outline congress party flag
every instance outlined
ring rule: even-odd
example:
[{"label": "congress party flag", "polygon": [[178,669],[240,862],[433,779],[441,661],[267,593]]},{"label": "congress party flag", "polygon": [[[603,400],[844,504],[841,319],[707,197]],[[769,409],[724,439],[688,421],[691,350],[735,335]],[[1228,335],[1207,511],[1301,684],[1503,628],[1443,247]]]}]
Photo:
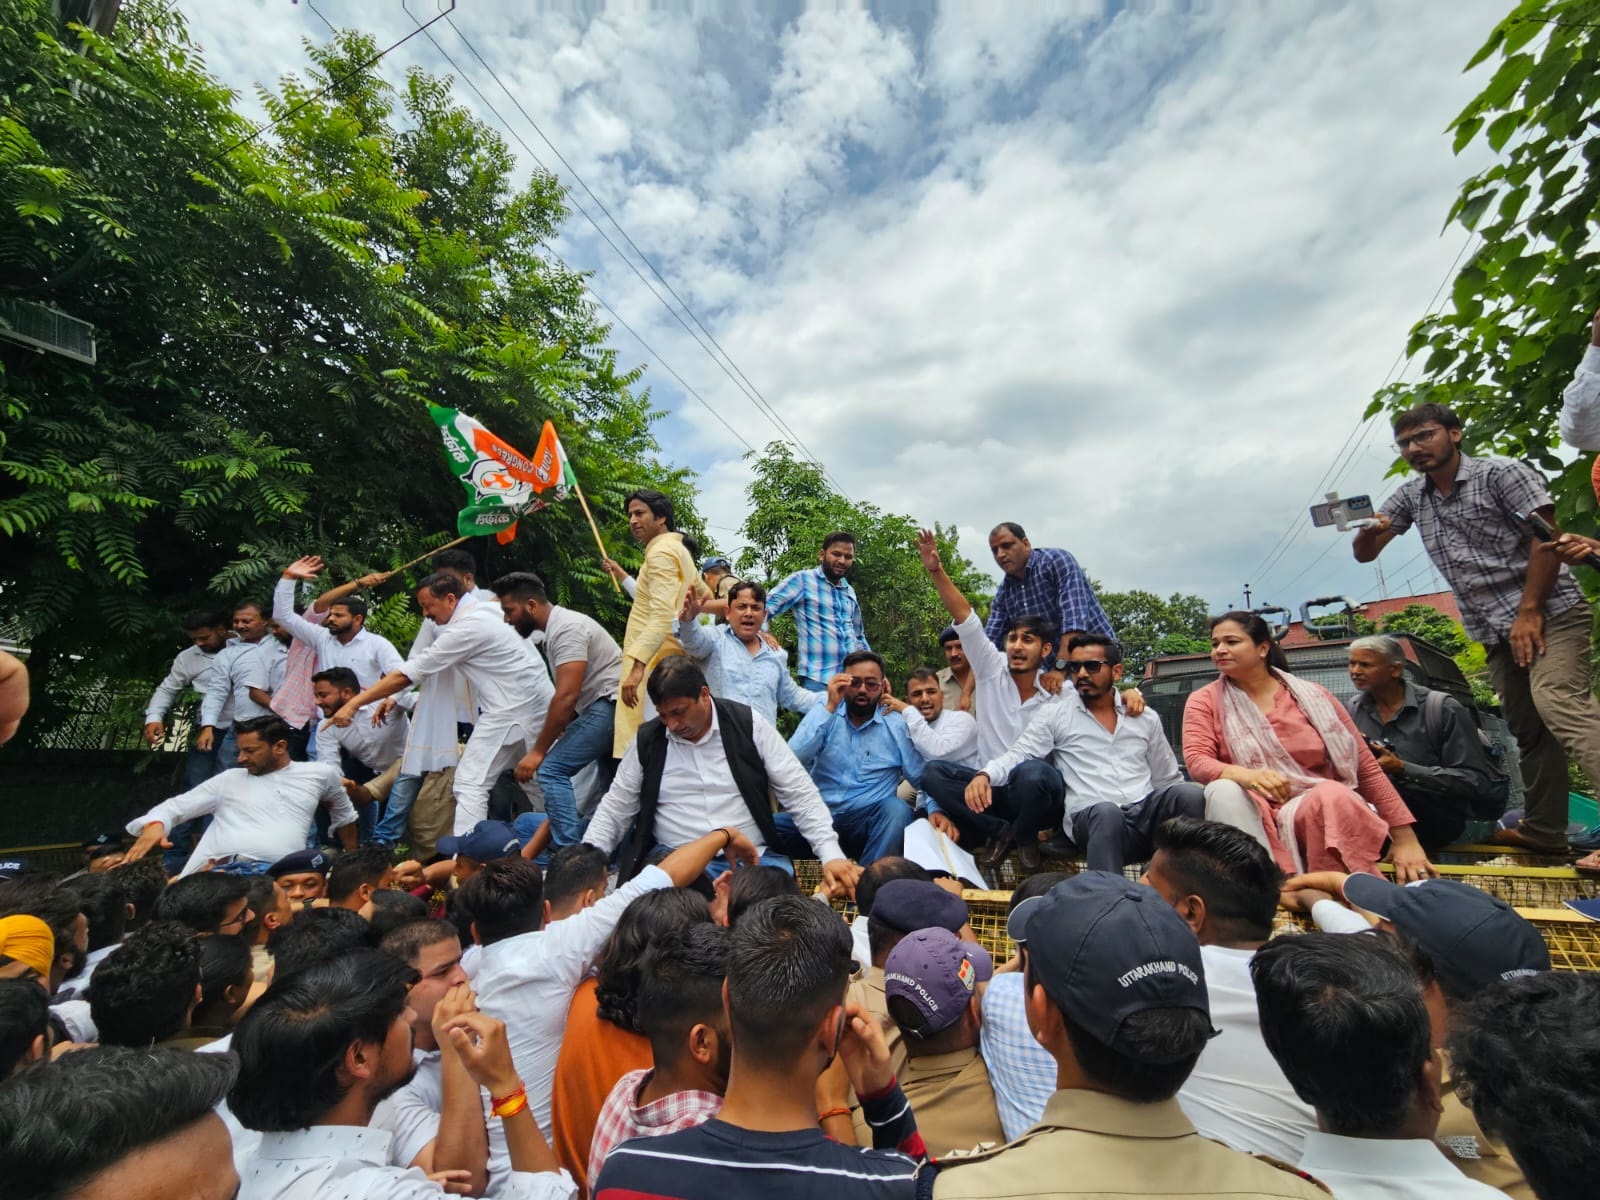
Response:
[{"label": "congress party flag", "polygon": [[555,485],[555,499],[565,499],[578,488],[577,480],[563,446],[552,423],[547,420],[543,426],[540,439],[535,451],[533,466],[535,478],[533,485],[538,492],[548,486]]},{"label": "congress party flag", "polygon": [[467,494],[467,504],[458,515],[458,533],[464,536],[495,534],[498,543],[507,544],[514,538],[519,516],[545,506],[534,495],[550,484],[537,476],[533,462],[470,416],[453,409],[430,406],[430,412],[439,430],[447,460]]}]

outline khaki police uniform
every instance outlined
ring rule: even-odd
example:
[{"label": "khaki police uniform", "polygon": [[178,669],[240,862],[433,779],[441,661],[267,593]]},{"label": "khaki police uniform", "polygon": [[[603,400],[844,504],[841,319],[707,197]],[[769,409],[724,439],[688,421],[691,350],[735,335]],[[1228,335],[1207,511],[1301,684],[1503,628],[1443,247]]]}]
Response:
[{"label": "khaki police uniform", "polygon": [[1485,1133],[1478,1124],[1471,1110],[1456,1091],[1455,1082],[1450,1078],[1448,1056],[1440,1052],[1444,1076],[1443,1112],[1434,1138],[1458,1169],[1473,1180],[1504,1192],[1513,1200],[1535,1200],[1535,1194],[1504,1144]]},{"label": "khaki police uniform", "polygon": [[914,1116],[929,1156],[940,1157],[955,1151],[970,1151],[982,1144],[998,1145],[1006,1141],[987,1067],[976,1045],[967,1049],[946,1054],[912,1056],[898,1078]]},{"label": "khaki police uniform", "polygon": [[1241,1153],[1199,1136],[1175,1099],[1142,1105],[1097,1092],[1074,1089],[1057,1091],[1047,1103],[1041,1122],[1014,1142],[973,1156],[943,1160],[933,1189],[934,1200],[987,1200],[1028,1197],[1202,1197],[1213,1200],[1236,1197],[1254,1200],[1327,1200],[1327,1190],[1286,1164]]},{"label": "khaki police uniform", "polygon": [[[889,1014],[886,999],[884,969],[880,966],[872,966],[851,984],[847,996],[847,1003],[858,1005],[876,1017],[889,1049],[892,1066],[896,1075],[901,1077],[906,1066],[907,1056],[901,1031]],[[872,1145],[869,1139],[864,1145]]]}]

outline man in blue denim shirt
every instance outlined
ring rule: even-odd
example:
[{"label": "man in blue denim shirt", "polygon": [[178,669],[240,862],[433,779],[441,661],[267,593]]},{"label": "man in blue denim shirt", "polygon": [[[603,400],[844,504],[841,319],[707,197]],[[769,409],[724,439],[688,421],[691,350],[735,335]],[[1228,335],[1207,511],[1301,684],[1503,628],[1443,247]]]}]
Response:
[{"label": "man in blue denim shirt", "polygon": [[674,632],[685,652],[702,667],[712,695],[745,704],[775,725],[779,708],[803,714],[822,703],[822,694],[800,688],[789,674],[786,653],[774,643],[769,644],[763,630],[767,612],[765,589],[753,582],[735,581],[727,596],[727,625],[701,625],[694,620],[701,608],[698,598],[691,593]]},{"label": "man in blue denim shirt", "polygon": [[[843,848],[862,865],[903,851],[903,831],[914,817],[909,806],[896,795],[901,778],[920,786],[924,759],[912,746],[903,716],[880,708],[886,685],[883,659],[873,652],[862,649],[844,658],[843,673],[829,680],[826,702],[810,710],[790,741],[790,747],[811,776],[826,803]],[[778,814],[779,849],[784,853],[806,855],[805,844],[785,814]]]}]

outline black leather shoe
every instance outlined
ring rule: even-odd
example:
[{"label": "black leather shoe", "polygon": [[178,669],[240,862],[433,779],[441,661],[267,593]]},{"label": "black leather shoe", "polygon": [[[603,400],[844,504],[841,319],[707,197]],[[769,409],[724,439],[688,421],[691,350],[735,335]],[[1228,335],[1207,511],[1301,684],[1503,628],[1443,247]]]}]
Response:
[{"label": "black leather shoe", "polygon": [[1039,850],[1043,857],[1056,861],[1072,860],[1078,858],[1078,851],[1074,843],[1063,835],[1057,834],[1039,845]]},{"label": "black leather shoe", "polygon": [[1027,872],[1037,871],[1042,865],[1041,854],[1037,840],[1018,846],[1018,859],[1020,867]]}]

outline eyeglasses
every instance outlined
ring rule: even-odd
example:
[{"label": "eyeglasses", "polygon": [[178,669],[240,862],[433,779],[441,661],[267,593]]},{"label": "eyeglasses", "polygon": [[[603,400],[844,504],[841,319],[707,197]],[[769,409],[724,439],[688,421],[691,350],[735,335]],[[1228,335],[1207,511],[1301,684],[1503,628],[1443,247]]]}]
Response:
[{"label": "eyeglasses", "polygon": [[879,690],[884,686],[883,681],[864,678],[852,677],[850,683],[850,687],[871,691]]},{"label": "eyeglasses", "polygon": [[1075,660],[1068,663],[1066,671],[1067,675],[1075,675],[1082,671],[1093,675],[1109,664],[1104,660]]},{"label": "eyeglasses", "polygon": [[1419,429],[1410,434],[1397,436],[1393,443],[1396,450],[1403,454],[1413,444],[1432,441],[1444,431],[1443,427],[1436,425]]},{"label": "eyeglasses", "polygon": [[253,919],[254,913],[247,904],[240,912],[233,917],[221,923],[218,927],[219,932],[234,927],[241,929]]}]

